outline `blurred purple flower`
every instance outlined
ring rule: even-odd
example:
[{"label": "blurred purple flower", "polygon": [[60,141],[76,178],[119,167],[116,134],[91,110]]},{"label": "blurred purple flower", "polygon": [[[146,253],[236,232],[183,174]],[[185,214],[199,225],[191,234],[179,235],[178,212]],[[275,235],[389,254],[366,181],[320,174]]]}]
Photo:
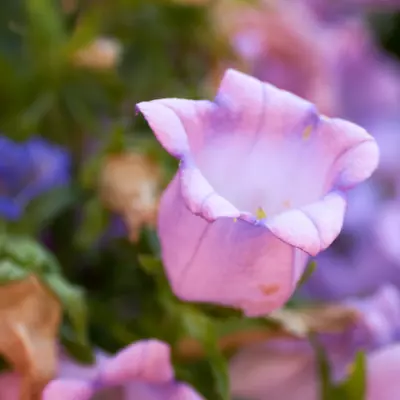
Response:
[{"label": "blurred purple flower", "polygon": [[309,298],[323,300],[340,300],[353,295],[362,295],[371,293],[384,283],[393,283],[400,287],[400,275],[398,269],[394,264],[387,261],[382,255],[374,237],[372,232],[365,232],[361,235],[359,231],[353,231],[346,230],[331,249],[317,258],[317,268],[313,273],[311,277],[301,290],[301,294]]},{"label": "blurred purple flower", "polygon": [[316,258],[318,267],[300,291],[301,294],[309,298],[324,300],[342,300],[349,296],[362,295],[374,292],[383,284],[390,283],[400,286],[400,275],[394,262],[384,255],[382,249],[390,243],[382,243],[382,238],[377,235],[384,222],[378,211],[382,204],[383,194],[376,185],[375,175],[374,177],[348,194],[348,207],[342,232],[329,249]]},{"label": "blurred purple flower", "polygon": [[105,395],[104,399],[114,400],[120,397],[127,400],[199,400],[203,398],[186,384],[175,381],[170,358],[170,350],[168,345],[156,340],[145,340],[130,345],[111,358],[101,354],[95,367],[89,368],[81,368],[71,363],[61,365],[60,378],[49,383],[43,394],[43,400],[88,400],[94,395]]},{"label": "blurred purple flower", "polygon": [[379,247],[385,257],[399,267],[400,267],[400,205],[399,200],[384,203],[378,213],[377,222],[374,226],[375,228],[376,240]]},{"label": "blurred purple flower", "polygon": [[362,128],[343,120],[320,117],[312,104],[290,93],[233,70],[228,70],[223,79],[215,102],[174,99],[162,99],[138,104],[138,109],[142,112],[161,143],[168,152],[181,160],[179,171],[164,193],[160,206],[158,227],[164,263],[174,291],[180,297],[186,300],[213,302],[241,308],[249,316],[267,313],[283,305],[292,294],[307,262],[308,254],[315,255],[328,247],[340,232],[346,208],[346,191],[371,175],[378,162],[378,149],[374,140]]},{"label": "blurred purple flower", "polygon": [[[306,340],[275,339],[260,345],[253,345],[239,351],[237,355],[232,358],[230,368],[232,391],[234,395],[260,400],[266,399],[271,400],[292,400],[301,399],[318,400],[319,383],[315,355],[310,343]],[[348,301],[344,306],[355,308],[358,316],[355,323],[342,332],[319,335],[319,341],[323,346],[330,362],[334,380],[339,381],[345,377],[349,366],[358,350],[373,352],[381,346],[389,345],[399,335],[400,321],[400,296],[397,290],[391,286],[382,287],[374,296],[362,300],[358,299]]]},{"label": "blurred purple flower", "polygon": [[67,183],[69,179],[69,173],[70,161],[68,153],[60,147],[52,145],[38,137],[34,137],[23,143],[17,143],[2,135],[0,138],[0,215],[9,220],[15,220],[20,218],[26,205],[33,199],[56,186],[62,185]]},{"label": "blurred purple flower", "polygon": [[331,29],[329,44],[332,55],[332,63],[335,67],[338,111],[340,115],[367,128],[376,140],[380,150],[380,163],[374,175],[366,185],[358,187],[350,193],[347,212],[341,236],[326,252],[317,257],[318,268],[302,290],[315,298],[335,300],[342,299],[350,295],[369,293],[385,283],[391,282],[400,287],[400,276],[398,272],[398,258],[396,248],[396,243],[398,236],[396,228],[396,212],[389,204],[395,204],[400,198],[400,115],[398,111],[400,102],[400,65],[379,49],[367,27],[358,19],[346,19]]},{"label": "blurred purple flower", "polygon": [[332,22],[343,19],[345,17],[351,15],[359,15],[366,11],[394,11],[400,8],[400,0],[320,0],[306,0],[306,2],[314,11],[318,16],[325,21]]}]

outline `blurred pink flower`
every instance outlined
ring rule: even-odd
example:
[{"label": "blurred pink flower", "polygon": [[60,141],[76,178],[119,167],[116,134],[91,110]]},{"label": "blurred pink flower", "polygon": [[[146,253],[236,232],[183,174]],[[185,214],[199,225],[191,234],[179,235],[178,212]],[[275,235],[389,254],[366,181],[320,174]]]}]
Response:
[{"label": "blurred pink flower", "polygon": [[249,72],[259,79],[273,84],[282,89],[290,91],[316,104],[323,114],[332,115],[336,112],[334,78],[330,67],[330,55],[324,39],[326,27],[321,24],[305,2],[261,0],[257,2],[232,4],[232,1],[220,2],[220,6],[217,10],[217,24],[225,33],[233,48],[246,65]]},{"label": "blurred pink flower", "polygon": [[[314,351],[307,340],[276,339],[260,345],[252,345],[242,350],[231,359],[230,372],[233,395],[259,400],[295,400],[300,399],[315,400],[319,399],[319,383]],[[334,380],[339,381],[346,376],[347,368],[354,358],[356,351],[361,349],[369,352],[391,343],[399,332],[400,324],[400,297],[398,291],[393,287],[387,286],[382,288],[373,296],[369,298],[348,301],[347,305],[357,310],[358,316],[356,323],[343,332],[319,335],[319,341],[324,347],[331,365]]]},{"label": "blurred pink flower", "polygon": [[156,340],[145,340],[134,343],[122,350],[114,356],[110,357],[101,354],[96,365],[89,368],[82,367],[69,363],[62,365],[59,378],[49,383],[43,394],[43,400],[87,400],[96,394],[105,396],[104,399],[115,400],[123,392],[125,400],[199,400],[203,398],[186,384],[175,381],[170,358],[170,350],[168,345]]},{"label": "blurred pink flower", "polygon": [[380,48],[367,24],[360,18],[354,17],[352,18],[345,18],[337,24],[325,30],[324,39],[330,43],[329,54],[332,71],[335,77],[334,82],[336,89],[336,102],[338,106],[337,111],[340,116],[368,126],[378,120],[397,117],[398,103],[400,99],[400,67],[398,63]]},{"label": "blurred pink flower", "polygon": [[162,99],[138,104],[138,108],[143,114],[164,148],[181,161],[179,171],[164,193],[160,206],[158,231],[161,242],[163,260],[175,294],[186,300],[213,302],[240,308],[249,316],[264,314],[282,306],[292,294],[307,262],[308,254],[315,255],[328,247],[340,232],[346,208],[346,191],[371,175],[378,162],[378,148],[372,137],[363,129],[347,121],[320,117],[312,104],[290,93],[233,70],[228,70],[223,79],[215,102],[174,99]]},{"label": "blurred pink flower", "polygon": [[20,377],[15,373],[8,372],[0,375],[0,400],[19,400],[20,396]]},{"label": "blurred pink flower", "polygon": [[331,29],[329,42],[332,62],[335,66],[336,84],[340,116],[362,125],[374,136],[380,151],[380,163],[372,179],[365,185],[357,187],[349,196],[348,208],[341,235],[328,251],[317,258],[318,268],[302,291],[321,299],[341,299],[353,294],[359,294],[371,292],[384,283],[390,282],[400,286],[396,252],[396,222],[388,214],[396,215],[389,210],[385,210],[387,202],[397,202],[400,194],[400,116],[398,112],[400,101],[400,66],[379,48],[367,26],[360,19],[348,18],[340,21]]},{"label": "blurred pink flower", "polygon": [[296,400],[301,399],[318,400],[318,386],[316,365],[311,346],[306,343],[302,343],[278,341],[272,341],[261,345],[254,345],[246,348],[233,358],[230,368],[231,388],[233,395],[253,400]]},{"label": "blurred pink flower", "polygon": [[367,393],[366,400],[398,400],[400,391],[400,385],[399,381],[400,371],[400,342],[371,353],[368,358],[367,369]]}]

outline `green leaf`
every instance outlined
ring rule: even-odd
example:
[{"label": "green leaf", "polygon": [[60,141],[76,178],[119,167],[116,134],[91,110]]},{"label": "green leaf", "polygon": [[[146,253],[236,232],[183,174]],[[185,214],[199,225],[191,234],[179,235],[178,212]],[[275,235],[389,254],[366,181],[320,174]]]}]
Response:
[{"label": "green leaf", "polygon": [[69,354],[75,359],[85,364],[94,364],[95,358],[93,350],[88,344],[84,344],[78,341],[74,331],[71,330],[70,326],[63,324],[61,327],[61,341],[63,345]]},{"label": "green leaf", "polygon": [[351,372],[346,381],[340,384],[337,389],[339,392],[344,394],[346,399],[351,400],[364,400],[366,395],[366,358],[364,352],[357,352],[354,362],[351,369]]},{"label": "green leaf", "polygon": [[100,171],[104,161],[103,154],[96,154],[95,156],[89,157],[85,160],[85,162],[80,171],[79,180],[82,187],[86,189],[94,189],[98,184],[98,179]]},{"label": "green leaf", "polygon": [[4,237],[3,236],[2,251],[2,256],[13,260],[17,264],[29,272],[37,273],[40,276],[46,273],[55,272],[59,272],[59,266],[55,257],[37,242],[27,237],[13,235]]},{"label": "green leaf", "polygon": [[65,36],[61,11],[56,5],[56,0],[26,0],[25,3],[30,25],[29,38],[31,42],[37,50],[41,45],[43,51],[47,50],[49,53],[53,50],[59,50]]},{"label": "green leaf", "polygon": [[82,212],[82,221],[78,232],[76,238],[76,244],[82,248],[87,248],[92,247],[94,243],[98,241],[103,233],[107,229],[109,222],[109,216],[108,212],[104,209],[101,203],[99,198],[93,197],[84,205]]},{"label": "green leaf", "polygon": [[161,260],[151,255],[143,254],[138,256],[139,262],[142,267],[148,274],[153,275],[158,275],[162,270],[163,266]]},{"label": "green leaf", "polygon": [[14,262],[10,260],[6,259],[0,261],[0,285],[8,284],[14,281],[21,280],[25,278],[29,275],[29,272],[20,267],[19,265]]},{"label": "green leaf", "polygon": [[307,266],[305,271],[299,281],[297,285],[297,289],[299,288],[306,283],[316,269],[317,265],[316,261],[312,260],[314,261],[310,261]]},{"label": "green leaf", "polygon": [[49,113],[54,104],[56,100],[54,93],[50,91],[46,91],[37,95],[37,96],[28,107],[24,109],[20,116],[21,129],[28,131],[36,129],[37,126],[40,120],[42,120],[45,115]]},{"label": "green leaf", "polygon": [[118,123],[120,124],[115,124],[112,128],[110,133],[109,140],[106,147],[106,153],[110,154],[117,153],[117,154],[122,152],[126,149],[125,132],[126,128],[123,123]]},{"label": "green leaf", "polygon": [[30,224],[34,226],[36,232],[40,231],[45,227],[64,210],[74,204],[78,199],[78,192],[68,185],[56,188],[55,188],[44,194],[29,205],[23,218],[28,220]]},{"label": "green leaf", "polygon": [[87,341],[86,333],[87,325],[87,309],[85,304],[83,291],[79,288],[68,283],[64,278],[59,275],[54,274],[50,274],[45,277],[44,281],[48,286],[56,295],[62,303],[65,312],[69,318],[73,327],[79,344],[85,344]]},{"label": "green leaf", "polygon": [[223,400],[229,400],[230,396],[228,366],[226,359],[221,352],[218,346],[218,336],[214,325],[211,319],[204,314],[200,313],[194,308],[188,307],[184,307],[185,310],[182,315],[182,322],[185,330],[189,336],[194,338],[202,344],[214,378],[218,399]]},{"label": "green leaf", "polygon": [[80,16],[79,23],[76,27],[74,31],[69,39],[67,46],[67,51],[69,55],[73,55],[77,51],[83,47],[91,43],[94,39],[98,37],[101,29],[101,25],[103,16],[101,11],[99,7],[93,7],[90,11]]},{"label": "green leaf", "polygon": [[317,337],[313,334],[309,334],[309,340],[314,350],[316,357],[319,378],[318,380],[320,384],[320,396],[321,400],[334,400],[335,389],[332,382],[329,361],[323,347],[319,344]]}]

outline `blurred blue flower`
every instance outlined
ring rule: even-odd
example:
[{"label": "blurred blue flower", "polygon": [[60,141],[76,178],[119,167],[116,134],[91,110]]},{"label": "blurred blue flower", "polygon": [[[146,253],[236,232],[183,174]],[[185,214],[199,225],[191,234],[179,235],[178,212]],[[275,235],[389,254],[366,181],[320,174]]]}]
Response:
[{"label": "blurred blue flower", "polygon": [[70,161],[69,154],[63,148],[50,144],[40,137],[33,137],[22,143],[15,142],[5,136],[0,136],[0,215],[8,220],[16,220],[20,218],[26,206],[29,202],[43,193],[55,187],[68,183],[70,176]]}]

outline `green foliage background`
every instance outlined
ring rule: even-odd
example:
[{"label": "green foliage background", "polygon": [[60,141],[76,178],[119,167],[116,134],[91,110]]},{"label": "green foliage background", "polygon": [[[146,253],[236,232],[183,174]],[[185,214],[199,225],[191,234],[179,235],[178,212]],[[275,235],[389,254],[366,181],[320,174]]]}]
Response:
[{"label": "green foliage background", "polygon": [[[265,320],[247,320],[231,310],[181,303],[173,296],[163,273],[156,234],[148,229],[143,231],[139,243],[134,245],[123,238],[111,238],[106,243],[98,244],[111,218],[98,199],[97,181],[103,153],[126,149],[135,149],[150,153],[163,167],[166,182],[173,172],[176,162],[162,151],[142,118],[135,118],[135,102],[163,97],[199,98],[212,95],[204,84],[216,60],[223,58],[231,51],[212,24],[208,7],[181,4],[166,0],[117,0],[77,1],[76,11],[64,13],[61,2],[53,0],[2,0],[0,17],[0,132],[18,141],[37,134],[69,148],[73,157],[73,181],[68,187],[47,193],[30,204],[23,218],[15,223],[4,223],[5,233],[37,238],[44,232],[51,238],[52,264],[58,264],[59,274],[76,286],[67,288],[60,282],[53,283],[68,311],[60,333],[63,342],[74,356],[85,362],[91,362],[91,348],[98,347],[113,352],[140,338],[161,338],[175,347],[182,337],[194,337],[202,343],[206,356],[194,362],[182,359],[174,352],[177,377],[190,382],[209,400],[229,399],[226,354],[221,354],[216,340],[221,334],[260,325],[270,327],[272,322]],[[123,57],[117,68],[106,71],[78,68],[70,60],[77,50],[100,36],[111,36],[123,44]],[[391,51],[400,54],[400,17],[393,15],[378,15],[372,19],[383,45]],[[21,261],[17,256],[26,243],[2,257],[19,265],[35,269],[35,254]],[[24,275],[8,266],[12,270],[2,270],[3,283]],[[90,142],[100,143],[99,149],[88,152]],[[82,293],[77,286],[85,293],[85,307],[81,303]]]}]

